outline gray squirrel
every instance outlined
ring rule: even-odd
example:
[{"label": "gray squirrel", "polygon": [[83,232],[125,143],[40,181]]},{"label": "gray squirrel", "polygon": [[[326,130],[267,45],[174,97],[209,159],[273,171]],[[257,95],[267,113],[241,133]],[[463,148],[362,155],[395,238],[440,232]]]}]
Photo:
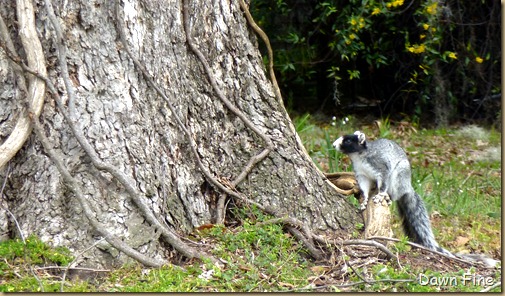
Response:
[{"label": "gray squirrel", "polygon": [[399,214],[402,219],[402,225],[406,235],[415,242],[428,248],[445,254],[451,257],[460,257],[472,262],[479,262],[488,267],[493,267],[497,265],[498,261],[480,254],[454,254],[439,246],[434,237],[428,215],[423,200],[413,189],[411,181],[412,176],[410,163],[404,150],[395,142],[385,139],[378,139],[374,141],[367,141],[364,133],[357,131],[351,135],[345,135],[337,139],[333,144],[336,150],[348,155],[351,159],[355,176],[364,198],[361,209],[365,209],[368,201],[370,191],[375,185],[379,193],[371,199],[378,204],[384,199],[389,203],[393,200],[397,202]]},{"label": "gray squirrel", "polygon": [[357,131],[351,135],[345,135],[337,139],[333,144],[336,150],[348,155],[351,159],[356,179],[364,197],[361,209],[365,209],[369,198],[369,192],[375,185],[379,193],[371,199],[378,204],[384,199],[389,203],[393,200],[397,202],[399,214],[402,219],[402,225],[406,235],[416,243],[453,257],[450,252],[440,247],[434,238],[426,208],[422,199],[413,189],[411,181],[411,167],[406,154],[400,146],[391,140],[381,139],[367,142],[364,133]]}]

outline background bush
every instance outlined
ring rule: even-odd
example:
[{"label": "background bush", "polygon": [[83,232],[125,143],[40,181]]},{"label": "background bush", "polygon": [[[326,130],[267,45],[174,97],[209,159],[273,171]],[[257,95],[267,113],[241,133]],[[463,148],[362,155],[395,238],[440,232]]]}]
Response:
[{"label": "background bush", "polygon": [[251,10],[256,20],[271,39],[275,57],[275,68],[283,95],[291,111],[310,112],[324,111],[333,115],[363,112],[380,116],[404,117],[407,113],[411,119],[443,126],[453,122],[468,121],[484,121],[491,123],[499,121],[498,107],[501,97],[501,51],[500,2],[496,0],[475,1],[395,0],[390,1],[362,0],[251,0]]}]

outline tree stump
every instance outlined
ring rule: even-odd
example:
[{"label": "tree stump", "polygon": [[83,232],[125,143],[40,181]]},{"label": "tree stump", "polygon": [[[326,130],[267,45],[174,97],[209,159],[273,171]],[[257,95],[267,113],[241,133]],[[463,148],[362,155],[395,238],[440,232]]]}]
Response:
[{"label": "tree stump", "polygon": [[364,235],[366,239],[370,237],[379,236],[388,237],[392,237],[393,234],[391,226],[391,214],[389,205],[385,199],[380,202],[381,203],[376,203],[370,198],[367,205],[365,210],[363,211],[363,215],[365,226],[365,231]]},{"label": "tree stump", "polygon": [[[366,208],[363,212],[363,216],[365,225],[365,230],[364,234],[365,238],[377,236],[392,237],[391,220],[391,215],[389,206],[386,200],[384,200],[380,203],[376,203],[370,198]],[[361,195],[359,187],[355,178],[354,173],[350,172],[338,172],[336,173],[328,173],[324,175],[339,189],[339,193],[347,195],[353,194],[360,197],[360,203],[364,200]],[[375,187],[370,193],[370,197],[373,197],[378,192]]]}]

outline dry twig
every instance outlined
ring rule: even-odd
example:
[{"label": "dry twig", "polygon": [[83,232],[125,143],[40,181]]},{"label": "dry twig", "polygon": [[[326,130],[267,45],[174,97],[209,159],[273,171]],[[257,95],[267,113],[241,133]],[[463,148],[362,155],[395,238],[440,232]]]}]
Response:
[{"label": "dry twig", "polygon": [[394,283],[404,283],[413,282],[416,280],[414,279],[379,279],[379,280],[361,281],[343,284],[330,284],[318,286],[310,286],[297,289],[290,290],[285,292],[298,292],[306,290],[318,290],[332,287],[337,288],[343,288],[355,286],[365,284],[369,285],[377,283],[387,282]]},{"label": "dry twig", "polygon": [[[473,263],[469,261],[458,258],[454,256],[451,256],[441,252],[439,252],[435,250],[427,248],[419,244],[407,241],[405,243],[411,246],[442,256],[452,260],[471,265],[473,265]],[[395,238],[376,236],[372,237],[367,238],[371,240],[377,239],[382,240],[387,240],[397,242],[401,242],[401,240]]]},{"label": "dry twig", "polygon": [[485,288],[478,292],[488,292],[493,289],[498,287],[501,286],[502,282],[501,284],[501,281],[500,281],[496,283],[495,284]]},{"label": "dry twig", "polygon": [[85,249],[77,254],[73,260],[64,268],[64,272],[62,278],[60,288],[60,292],[64,292],[64,285],[67,273],[68,273],[68,271],[77,260],[80,256],[89,250],[96,246],[96,245],[104,240],[104,238],[101,238],[101,239],[97,241],[90,246]]}]

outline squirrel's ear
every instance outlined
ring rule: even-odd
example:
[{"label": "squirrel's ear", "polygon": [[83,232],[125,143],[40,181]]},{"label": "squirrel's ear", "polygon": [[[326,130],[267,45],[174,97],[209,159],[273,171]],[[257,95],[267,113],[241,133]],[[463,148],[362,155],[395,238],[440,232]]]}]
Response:
[{"label": "squirrel's ear", "polygon": [[360,145],[361,145],[365,144],[366,140],[366,138],[365,134],[359,131],[355,131],[354,134],[358,136],[358,140]]}]

